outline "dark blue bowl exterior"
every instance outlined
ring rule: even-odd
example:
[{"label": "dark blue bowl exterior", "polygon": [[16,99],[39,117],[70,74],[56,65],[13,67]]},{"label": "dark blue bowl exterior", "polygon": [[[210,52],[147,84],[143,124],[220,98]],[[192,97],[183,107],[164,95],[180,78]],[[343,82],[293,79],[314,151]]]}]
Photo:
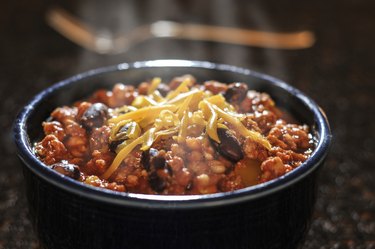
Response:
[{"label": "dark blue bowl exterior", "polygon": [[[244,69],[232,66],[201,62],[174,60],[172,61],[157,61],[139,62],[94,70],[74,77],[59,83],[46,90],[34,98],[19,115],[14,126],[16,144],[19,150],[19,156],[23,162],[30,213],[42,246],[47,248],[228,248],[296,248],[307,230],[315,199],[315,186],[317,170],[322,164],[327,153],[331,137],[327,120],[316,104],[299,91],[274,78]],[[92,81],[100,76],[113,74],[123,72],[124,76],[139,81],[152,76],[174,76],[183,73],[190,73],[218,79],[225,76],[227,82],[230,78],[247,82],[247,78],[257,81],[251,87],[268,92],[286,108],[294,108],[294,114],[310,125],[315,127],[316,134],[319,139],[317,147],[312,157],[297,169],[278,179],[263,184],[229,193],[223,193],[200,196],[149,196],[114,192],[90,187],[62,176],[46,167],[33,155],[32,144],[40,135],[41,122],[52,109],[64,103],[68,104],[83,96],[77,89],[86,92],[102,86],[106,80],[100,79],[102,83],[88,84],[82,81]]]},{"label": "dark blue bowl exterior", "polygon": [[162,209],[127,207],[104,203],[67,192],[41,179],[25,167],[24,175],[26,180],[29,205],[29,210],[41,242],[44,248],[64,249],[68,248],[85,249],[121,248],[138,249],[150,248],[213,249],[244,248],[265,249],[296,248],[303,238],[308,228],[315,198],[316,171],[294,185],[275,193],[254,200],[210,208],[184,209]]}]

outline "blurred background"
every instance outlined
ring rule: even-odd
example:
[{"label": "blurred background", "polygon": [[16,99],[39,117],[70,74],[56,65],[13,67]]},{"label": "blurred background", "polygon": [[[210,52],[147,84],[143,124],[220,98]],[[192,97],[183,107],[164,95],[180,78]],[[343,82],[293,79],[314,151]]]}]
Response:
[{"label": "blurred background", "polygon": [[[375,249],[375,111],[373,97],[375,93],[375,0],[317,0],[313,1],[269,0],[242,1],[214,0],[206,1],[188,0],[112,0],[108,1],[92,0],[30,0],[4,1],[0,3],[0,100],[0,153],[1,157],[0,172],[0,249],[38,248],[38,243],[28,218],[21,167],[18,162],[12,139],[11,126],[17,112],[33,95],[55,82],[89,69],[124,62],[153,59],[181,59],[204,60],[241,66],[275,76],[298,88],[314,99],[326,112],[332,127],[334,141],[325,166],[321,171],[318,190],[318,198],[311,227],[303,248],[344,248]],[[249,31],[255,31],[245,45],[221,42],[162,37],[144,39],[144,30],[150,33],[155,27],[155,22],[165,20],[180,24],[205,25],[211,29],[203,34],[212,34],[212,28],[224,27],[235,28],[243,39]],[[155,32],[164,36],[169,34],[171,27],[164,25]],[[122,46],[130,36],[136,40],[126,50]],[[236,38],[219,28],[219,37]],[[293,35],[280,39],[279,33]]]}]

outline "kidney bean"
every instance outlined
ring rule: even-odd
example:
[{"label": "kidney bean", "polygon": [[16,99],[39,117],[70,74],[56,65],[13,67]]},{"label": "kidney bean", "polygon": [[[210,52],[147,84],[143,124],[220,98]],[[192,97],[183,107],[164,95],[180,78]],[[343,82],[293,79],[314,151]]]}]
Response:
[{"label": "kidney bean", "polygon": [[50,166],[51,168],[60,173],[66,176],[74,179],[78,179],[80,176],[80,172],[78,166],[74,164],[71,164],[65,161],[61,161],[63,162],[56,163]]},{"label": "kidney bean", "polygon": [[103,125],[107,118],[108,113],[108,109],[107,106],[101,103],[96,103],[92,105],[84,112],[82,116],[81,121],[82,126],[87,130],[91,131],[92,129],[96,127],[100,127]]},{"label": "kidney bean", "polygon": [[230,84],[224,94],[225,100],[231,103],[235,103],[239,104],[246,96],[247,95],[248,87],[245,83],[237,83],[239,82]]},{"label": "kidney bean", "polygon": [[220,154],[229,160],[236,162],[240,160],[244,157],[242,149],[240,144],[238,140],[229,130],[222,128],[218,128],[217,131],[218,136],[220,140],[220,143],[218,143],[213,140],[211,140],[212,143],[217,149]]}]

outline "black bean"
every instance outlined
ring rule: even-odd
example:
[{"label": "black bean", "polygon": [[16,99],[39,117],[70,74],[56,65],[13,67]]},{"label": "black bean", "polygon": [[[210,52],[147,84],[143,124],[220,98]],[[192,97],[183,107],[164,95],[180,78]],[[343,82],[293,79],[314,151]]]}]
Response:
[{"label": "black bean", "polygon": [[119,133],[125,133],[129,130],[130,126],[130,123],[128,123],[126,124],[119,129],[118,132]]},{"label": "black bean", "polygon": [[67,162],[61,162],[51,165],[50,167],[56,171],[66,176],[74,179],[78,179],[80,176],[80,171],[78,166],[74,164],[71,164]]},{"label": "black bean", "polygon": [[96,127],[100,127],[103,125],[107,118],[108,113],[108,109],[107,106],[101,103],[95,103],[86,110],[82,116],[81,121],[82,126],[89,131]]},{"label": "black bean", "polygon": [[109,143],[109,147],[110,151],[115,153],[118,146],[126,140],[124,139],[119,139],[121,140],[116,140],[112,141]]},{"label": "black bean", "polygon": [[166,172],[170,175],[172,174],[172,170],[167,163],[165,157],[165,153],[154,148],[150,148],[149,150],[145,151],[142,152],[141,159],[140,163],[148,173],[148,180],[150,185],[153,190],[159,193],[163,191],[165,188],[167,184],[166,180],[159,176],[158,172],[162,172],[162,171]]},{"label": "black bean", "polygon": [[213,140],[211,140],[212,144],[216,147],[219,153],[226,158],[231,161],[236,162],[242,159],[244,156],[241,146],[238,140],[229,130],[222,128],[218,128],[217,131],[218,136],[220,140],[219,144]]},{"label": "black bean", "polygon": [[145,169],[148,171],[150,170],[150,151],[152,148],[149,150],[143,151],[141,155],[141,158],[140,163],[144,168]]},{"label": "black bean", "polygon": [[153,166],[155,170],[160,169],[164,169],[166,166],[166,161],[164,157],[153,157],[151,160],[151,165]]},{"label": "black bean", "polygon": [[160,155],[159,151],[157,149],[151,148],[148,150],[143,152],[141,158],[141,165],[148,171],[154,171],[160,169],[165,169],[167,166],[166,160],[165,160],[164,156]]},{"label": "black bean", "polygon": [[246,96],[247,95],[248,87],[245,83],[234,83],[230,84],[224,94],[225,100],[231,103],[235,103],[239,104]]},{"label": "black bean", "polygon": [[153,190],[159,193],[163,191],[164,190],[166,186],[166,182],[158,175],[156,171],[154,171],[150,173],[148,179],[150,185]]},{"label": "black bean", "polygon": [[[110,142],[109,147],[112,152],[116,152],[118,146],[124,142],[124,141],[129,139],[129,132],[134,131],[134,126],[138,126],[139,125],[135,122],[128,122],[119,129],[116,134],[114,140]],[[134,134],[130,134],[133,135],[134,137]],[[130,131],[128,130],[131,129]]]},{"label": "black bean", "polygon": [[170,88],[167,84],[163,83],[160,83],[158,86],[157,90],[158,90],[160,94],[164,97],[166,97],[166,95],[170,92]]}]

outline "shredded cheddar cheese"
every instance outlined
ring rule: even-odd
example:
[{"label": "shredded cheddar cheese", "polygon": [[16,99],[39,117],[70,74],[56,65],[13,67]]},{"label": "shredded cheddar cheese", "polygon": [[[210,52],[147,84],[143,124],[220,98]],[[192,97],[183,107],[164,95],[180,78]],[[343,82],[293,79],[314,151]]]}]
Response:
[{"label": "shredded cheddar cheese", "polygon": [[[228,125],[239,135],[253,140],[269,150],[272,148],[269,142],[263,135],[255,131],[247,129],[241,121],[244,115],[236,112],[233,106],[229,104],[221,94],[214,95],[210,92],[206,91],[205,92],[194,86],[189,88],[189,79],[184,80],[175,90],[168,93],[166,97],[162,97],[157,89],[161,82],[161,78],[154,78],[151,83],[146,96],[141,94],[135,98],[131,105],[118,108],[118,110],[125,110],[125,113],[120,112],[112,112],[112,118],[108,120],[108,124],[111,128],[110,140],[115,140],[120,138],[125,140],[122,145],[111,165],[101,177],[108,180],[128,155],[139,145],[142,151],[148,150],[156,140],[162,137],[171,137],[181,144],[186,138],[188,133],[187,128],[193,124],[215,142],[221,143],[216,129],[221,128],[228,129]],[[126,131],[122,131],[123,125],[127,125]],[[117,134],[121,131],[126,132],[126,136],[123,134]]]}]

